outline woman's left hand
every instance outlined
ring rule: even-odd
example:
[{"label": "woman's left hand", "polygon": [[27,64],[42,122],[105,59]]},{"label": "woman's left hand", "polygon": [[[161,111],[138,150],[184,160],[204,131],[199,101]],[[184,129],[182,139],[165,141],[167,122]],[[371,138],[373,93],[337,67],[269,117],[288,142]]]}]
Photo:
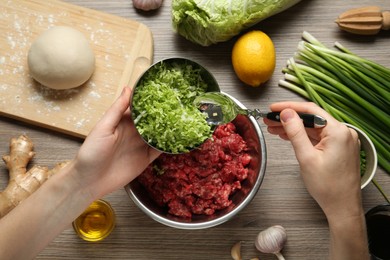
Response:
[{"label": "woman's left hand", "polygon": [[81,188],[88,189],[93,199],[97,199],[113,191],[126,185],[135,178],[155,159],[161,154],[146,144],[138,133],[132,120],[129,108],[131,89],[125,86],[120,96],[112,106],[107,111],[103,117],[96,125],[86,139],[73,162],[77,180]]}]

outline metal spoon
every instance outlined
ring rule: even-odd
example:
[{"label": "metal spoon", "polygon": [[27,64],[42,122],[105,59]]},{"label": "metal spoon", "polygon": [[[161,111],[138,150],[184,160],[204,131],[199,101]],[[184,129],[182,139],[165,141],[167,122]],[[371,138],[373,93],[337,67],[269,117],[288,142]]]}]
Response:
[{"label": "metal spoon", "polygon": [[[280,112],[272,112],[264,113],[259,110],[261,109],[243,109],[236,105],[231,98],[224,94],[219,92],[207,92],[207,93],[200,95],[195,98],[194,103],[200,110],[207,115],[206,119],[209,125],[219,125],[227,123],[233,121],[238,114],[241,114],[255,117],[256,120],[262,117],[267,118],[271,120],[280,122]],[[318,115],[303,113],[297,113],[303,121],[305,127],[312,128],[321,128],[325,126],[327,122],[324,118]]]}]

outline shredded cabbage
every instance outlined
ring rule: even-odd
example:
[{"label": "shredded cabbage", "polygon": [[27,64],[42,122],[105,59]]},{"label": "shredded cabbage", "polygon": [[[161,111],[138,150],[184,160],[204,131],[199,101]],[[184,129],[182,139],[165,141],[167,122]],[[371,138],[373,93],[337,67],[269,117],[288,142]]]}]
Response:
[{"label": "shredded cabbage", "polygon": [[172,5],[172,21],[175,31],[189,40],[198,44],[205,46],[228,40],[239,33],[243,30],[271,16],[281,12],[299,2],[301,0],[173,0]]},{"label": "shredded cabbage", "polygon": [[192,64],[185,62],[167,62],[161,61],[146,72],[139,82],[134,92],[132,104],[132,115],[137,129],[146,142],[163,151],[171,153],[178,153],[187,152],[191,149],[198,146],[208,138],[212,136],[212,129],[207,123],[204,116],[193,103],[195,97],[206,92],[208,87],[201,75],[201,70]]}]

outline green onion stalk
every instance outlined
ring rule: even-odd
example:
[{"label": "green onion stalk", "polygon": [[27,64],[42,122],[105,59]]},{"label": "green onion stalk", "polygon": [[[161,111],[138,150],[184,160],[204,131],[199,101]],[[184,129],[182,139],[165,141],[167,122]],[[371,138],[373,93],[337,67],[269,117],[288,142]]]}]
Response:
[{"label": "green onion stalk", "polygon": [[[284,79],[279,81],[279,85],[293,91],[320,106],[339,121],[351,124],[363,130],[373,142],[377,151],[378,164],[390,175],[390,69],[354,54],[338,42],[335,43],[336,49],[331,49],[325,46],[308,32],[304,32],[302,36],[303,40],[299,43],[297,53],[287,61],[287,66],[283,69]],[[389,202],[385,194],[374,179],[372,182],[385,198]]]}]

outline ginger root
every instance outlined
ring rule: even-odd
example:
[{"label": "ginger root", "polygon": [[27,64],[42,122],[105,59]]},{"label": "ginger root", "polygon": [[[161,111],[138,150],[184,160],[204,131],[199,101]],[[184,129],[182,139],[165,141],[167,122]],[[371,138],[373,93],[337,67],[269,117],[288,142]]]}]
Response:
[{"label": "ginger root", "polygon": [[34,166],[27,172],[27,164],[31,161],[35,154],[33,150],[34,148],[33,142],[25,135],[22,135],[18,138],[12,138],[10,142],[10,154],[2,157],[9,171],[9,183],[2,193],[0,191],[0,219],[4,216],[20,203],[34,192],[49,178],[65,166],[67,162],[60,163],[50,170],[46,167],[38,166]]}]

